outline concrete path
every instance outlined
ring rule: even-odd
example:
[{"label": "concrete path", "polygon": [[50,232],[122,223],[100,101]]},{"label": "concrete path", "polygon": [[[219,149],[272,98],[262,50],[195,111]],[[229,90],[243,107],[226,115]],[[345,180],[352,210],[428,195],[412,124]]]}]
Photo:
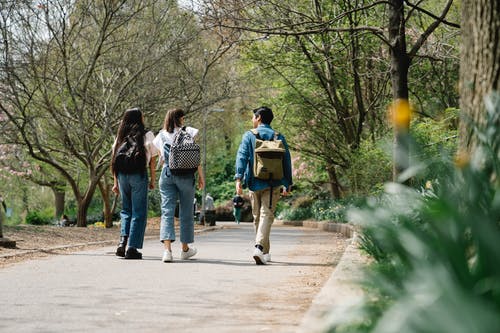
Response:
[{"label": "concrete path", "polygon": [[330,276],[346,245],[346,239],[335,234],[307,228],[275,226],[272,232],[272,264],[258,267],[252,259],[253,229],[251,224],[232,224],[221,230],[195,235],[196,243],[199,253],[193,260],[179,261],[180,243],[174,243],[174,263],[161,263],[162,244],[155,240],[147,240],[143,251],[144,259],[135,261],[120,259],[114,256],[115,247],[110,247],[24,262],[0,270],[0,332],[218,332],[296,332],[313,299]]}]

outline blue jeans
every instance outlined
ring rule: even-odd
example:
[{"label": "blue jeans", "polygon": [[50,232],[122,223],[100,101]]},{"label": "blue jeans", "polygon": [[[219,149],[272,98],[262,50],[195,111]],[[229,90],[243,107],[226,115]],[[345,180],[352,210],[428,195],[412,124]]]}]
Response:
[{"label": "blue jeans", "polygon": [[164,166],[159,181],[159,189],[161,197],[161,212],[160,241],[169,240],[173,242],[176,239],[175,234],[174,215],[177,202],[179,199],[180,235],[180,242],[189,244],[194,242],[194,220],[193,205],[195,193],[195,178],[194,174],[190,175],[171,175],[169,168]]},{"label": "blue jeans", "polygon": [[145,231],[147,219],[147,210],[148,178],[147,173],[126,174],[118,173],[118,180],[120,193],[122,200],[122,209],[120,213],[121,219],[121,236],[128,236],[128,246],[141,249],[143,245]]}]

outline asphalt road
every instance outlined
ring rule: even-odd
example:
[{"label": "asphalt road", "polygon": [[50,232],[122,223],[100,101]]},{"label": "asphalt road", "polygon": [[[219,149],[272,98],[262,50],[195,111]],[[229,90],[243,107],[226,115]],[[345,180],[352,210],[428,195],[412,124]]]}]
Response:
[{"label": "asphalt road", "polygon": [[258,267],[252,259],[253,245],[253,227],[249,223],[238,225],[232,223],[220,230],[197,234],[194,241],[199,253],[190,261],[179,260],[180,242],[173,243],[174,263],[161,263],[162,245],[158,240],[147,240],[143,250],[143,260],[125,260],[114,256],[115,247],[106,247],[95,250],[54,256],[20,263],[0,270],[0,332],[209,332],[223,333],[228,332],[296,332],[313,299],[332,272],[344,249],[346,240],[336,234],[298,227],[275,226],[272,231],[271,242],[272,263]]}]

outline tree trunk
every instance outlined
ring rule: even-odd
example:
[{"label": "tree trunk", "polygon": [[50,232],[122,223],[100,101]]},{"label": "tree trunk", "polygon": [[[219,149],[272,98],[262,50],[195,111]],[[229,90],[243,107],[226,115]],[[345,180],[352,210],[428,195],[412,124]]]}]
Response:
[{"label": "tree trunk", "polygon": [[92,179],[84,195],[80,197],[77,201],[77,227],[87,227],[87,212],[96,189],[98,183],[98,179]]},{"label": "tree trunk", "polygon": [[404,0],[391,0],[391,5],[389,5],[389,38],[390,42],[391,70],[392,94],[394,99],[408,99],[408,71],[410,63],[409,57],[407,53],[405,29],[404,6]]},{"label": "tree trunk", "polygon": [[0,207],[0,234],[0,238],[3,238],[3,220],[4,216],[2,211],[1,210],[2,209],[4,208],[2,207]]},{"label": "tree trunk", "polygon": [[460,65],[460,106],[463,117],[460,124],[460,152],[467,153],[473,151],[476,144],[470,122],[472,121],[477,125],[484,123],[484,107],[483,98],[494,90],[500,91],[499,83],[500,71],[500,5],[498,0],[462,0],[462,21],[461,28],[462,43]]},{"label": "tree trunk", "polygon": [[[392,86],[392,95],[394,101],[403,100],[408,100],[409,95],[408,90],[408,71],[410,63],[410,59],[407,52],[405,30],[404,4],[404,0],[390,0],[390,5],[388,6],[389,14],[389,36],[390,46],[391,70],[390,70]],[[400,173],[409,166],[409,146],[406,145],[408,141],[403,138],[408,134],[409,126],[394,126],[394,143],[393,180],[396,180]],[[399,112],[402,110],[394,109],[393,112]],[[394,117],[398,117],[396,114]]]},{"label": "tree trunk", "polygon": [[[354,151],[359,148],[361,140],[361,136],[363,131],[366,114],[366,110],[364,104],[363,92],[362,83],[359,72],[360,65],[359,56],[359,41],[358,36],[351,32],[350,34],[351,56],[351,61],[353,80],[354,85],[353,85],[355,100],[354,104],[359,115],[357,122],[357,128],[355,138],[355,144],[351,146]],[[353,27],[354,23],[351,18],[351,24]]]},{"label": "tree trunk", "polygon": [[54,194],[55,214],[55,218],[59,218],[64,214],[65,204],[65,191],[57,187],[53,187],[51,188]]},{"label": "tree trunk", "polygon": [[340,199],[341,197],[341,193],[340,186],[334,166],[330,168],[328,168],[329,184],[329,188],[331,196],[335,199]]},{"label": "tree trunk", "polygon": [[99,188],[103,202],[103,213],[105,226],[106,228],[110,228],[113,226],[111,205],[110,202],[110,193],[111,191],[108,184],[107,185],[106,177],[105,175],[103,181],[99,181]]},{"label": "tree trunk", "polygon": [[116,208],[118,205],[118,203],[119,195],[115,194],[113,194],[113,200],[111,208],[111,213],[114,214],[116,210]]},{"label": "tree trunk", "polygon": [[87,225],[87,214],[88,208],[90,204],[90,198],[79,201],[77,207],[77,227],[86,227]]}]

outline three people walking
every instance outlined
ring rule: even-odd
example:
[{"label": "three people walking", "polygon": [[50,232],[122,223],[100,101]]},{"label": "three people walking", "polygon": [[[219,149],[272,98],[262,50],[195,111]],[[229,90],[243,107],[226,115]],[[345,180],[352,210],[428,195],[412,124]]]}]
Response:
[{"label": "three people walking", "polygon": [[[160,240],[164,246],[162,262],[173,262],[172,244],[176,239],[174,214],[179,203],[180,241],[181,245],[180,258],[184,260],[193,257],[198,251],[190,245],[194,242],[194,224],[193,203],[195,199],[195,190],[196,177],[199,189],[203,189],[205,185],[201,164],[182,173],[175,169],[169,159],[172,152],[171,148],[174,141],[180,134],[195,138],[199,131],[195,128],[184,125],[184,111],[178,108],[169,110],[165,117],[163,127],[155,138],[152,132],[145,129],[143,115],[137,107],[126,111],[119,127],[113,147],[112,169],[114,178],[113,192],[120,194],[122,199],[121,222],[121,236],[116,255],[128,259],[142,259],[142,254],[138,251],[143,245],[147,214],[147,191],[155,187],[155,168],[156,154],[160,155],[162,167],[159,183],[159,189],[161,197],[161,211]],[[272,110],[264,106],[253,110],[252,129],[244,133],[236,158],[236,170],[234,178],[236,182],[236,195],[242,195],[244,187],[249,189],[255,233],[255,247],[252,256],[258,266],[270,262],[270,234],[277,203],[281,195],[285,196],[291,191],[292,181],[292,169],[290,152],[284,136],[274,131],[270,124],[274,117]],[[266,180],[256,176],[254,169],[256,140],[279,140],[283,144],[282,171],[282,178]],[[148,167],[151,175],[148,180]]]}]

